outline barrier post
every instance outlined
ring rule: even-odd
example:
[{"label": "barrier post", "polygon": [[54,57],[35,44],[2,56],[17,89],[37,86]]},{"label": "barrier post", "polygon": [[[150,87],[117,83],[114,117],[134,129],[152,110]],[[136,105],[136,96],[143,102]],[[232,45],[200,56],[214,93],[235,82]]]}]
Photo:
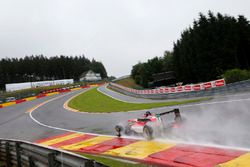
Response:
[{"label": "barrier post", "polygon": [[49,167],[57,167],[61,165],[55,160],[55,155],[58,153],[53,152],[51,153],[49,153],[48,156],[48,163]]},{"label": "barrier post", "polygon": [[29,163],[29,167],[35,167],[34,161],[31,155],[30,157],[29,155],[28,159]]},{"label": "barrier post", "polygon": [[21,163],[21,158],[20,151],[21,151],[20,147],[19,142],[16,142],[15,145],[16,153],[17,163],[17,167],[21,167],[22,165],[21,166],[22,161]]},{"label": "barrier post", "polygon": [[10,146],[9,142],[6,141],[5,146],[6,160],[6,167],[11,167],[11,159],[10,150]]}]

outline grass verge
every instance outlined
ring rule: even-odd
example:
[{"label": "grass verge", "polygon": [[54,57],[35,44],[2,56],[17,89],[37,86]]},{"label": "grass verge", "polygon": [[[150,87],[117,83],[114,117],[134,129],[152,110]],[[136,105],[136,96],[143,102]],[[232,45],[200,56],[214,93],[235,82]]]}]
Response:
[{"label": "grass verge", "polygon": [[73,108],[80,111],[89,112],[100,112],[98,113],[107,112],[115,112],[124,111],[139,110],[148,109],[166,106],[170,106],[184,104],[198,102],[211,99],[212,98],[202,98],[189,100],[177,101],[166,102],[148,103],[127,103],[116,100],[101,93],[97,91],[97,88],[95,88],[81,94],[74,98],[68,103],[69,107]]},{"label": "grass verge", "polygon": [[1,161],[0,162],[0,167],[4,167],[5,165],[5,163]]},{"label": "grass verge", "polygon": [[147,165],[139,164],[134,164],[127,162],[125,162],[121,161],[108,158],[104,157],[91,155],[87,154],[82,154],[82,153],[80,154],[87,158],[94,160],[97,162],[98,162],[111,167],[147,167]]}]

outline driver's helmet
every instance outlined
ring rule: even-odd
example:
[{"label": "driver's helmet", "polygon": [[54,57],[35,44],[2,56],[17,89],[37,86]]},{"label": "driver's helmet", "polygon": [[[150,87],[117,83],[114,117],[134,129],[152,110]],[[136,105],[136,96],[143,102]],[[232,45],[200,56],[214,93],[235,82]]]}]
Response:
[{"label": "driver's helmet", "polygon": [[147,111],[144,115],[144,117],[147,117],[152,115],[150,111]]}]

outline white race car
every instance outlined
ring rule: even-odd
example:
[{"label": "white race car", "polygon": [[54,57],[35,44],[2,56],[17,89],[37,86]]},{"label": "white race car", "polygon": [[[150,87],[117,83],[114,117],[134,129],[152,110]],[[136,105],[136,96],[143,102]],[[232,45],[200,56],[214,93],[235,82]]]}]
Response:
[{"label": "white race car", "polygon": [[[125,135],[141,135],[145,137],[145,138],[149,140],[153,139],[154,136],[158,136],[159,134],[168,132],[175,128],[179,127],[182,123],[183,122],[181,117],[179,109],[173,109],[173,110],[157,114],[150,114],[152,113],[148,111],[145,113],[143,118],[131,119],[130,118],[127,122],[127,125],[124,127],[120,125],[116,125],[115,128],[118,137],[120,137],[123,131]],[[174,122],[169,123],[167,126],[164,124],[163,124],[161,116],[168,114],[171,114],[169,113],[174,113],[175,115]]]}]

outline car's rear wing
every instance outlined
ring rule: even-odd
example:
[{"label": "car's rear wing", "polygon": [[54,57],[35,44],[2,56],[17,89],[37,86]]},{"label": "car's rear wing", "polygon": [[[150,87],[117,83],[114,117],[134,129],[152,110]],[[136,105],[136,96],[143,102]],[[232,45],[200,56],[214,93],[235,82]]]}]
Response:
[{"label": "car's rear wing", "polygon": [[161,113],[155,115],[160,116],[162,116],[170,113],[174,113],[176,117],[177,116],[180,116],[180,112],[179,109],[175,109]]}]

